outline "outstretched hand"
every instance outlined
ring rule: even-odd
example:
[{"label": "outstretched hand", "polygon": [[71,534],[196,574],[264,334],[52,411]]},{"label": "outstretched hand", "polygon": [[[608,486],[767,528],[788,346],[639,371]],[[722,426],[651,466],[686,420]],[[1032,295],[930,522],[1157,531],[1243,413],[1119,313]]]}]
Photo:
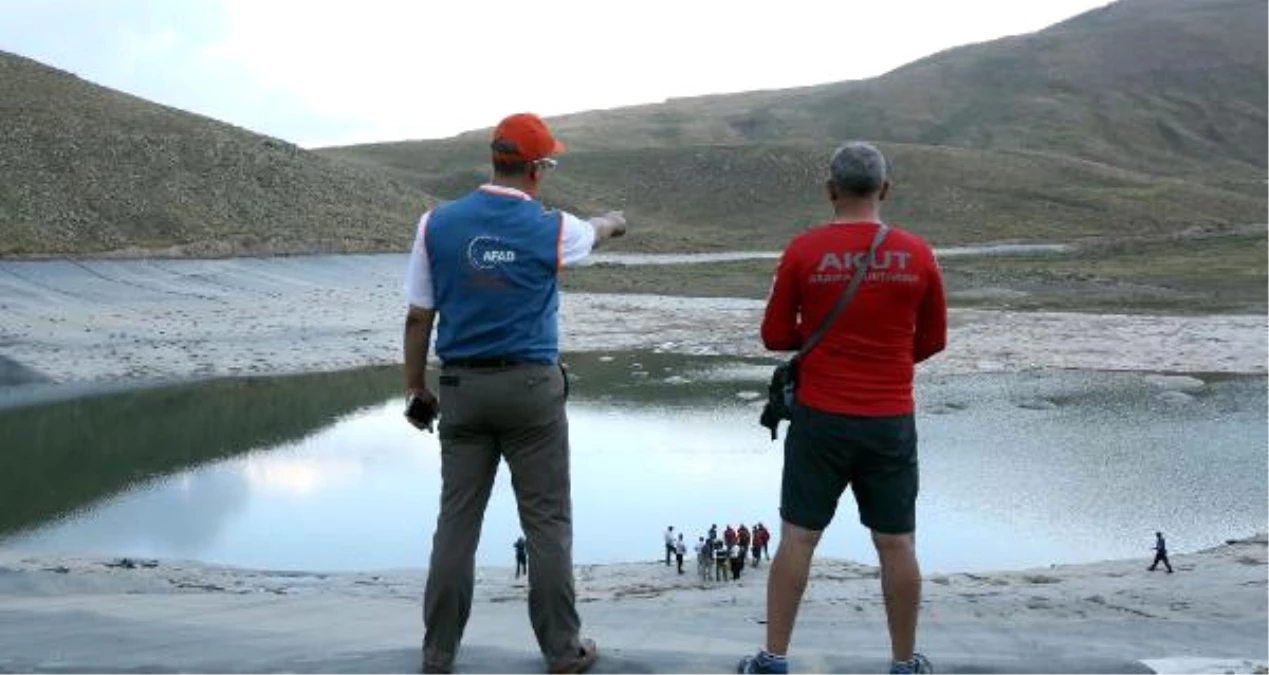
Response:
[{"label": "outstretched hand", "polygon": [[617,210],[605,213],[603,217],[607,219],[613,226],[611,237],[623,237],[627,230],[627,224],[623,211]]},{"label": "outstretched hand", "polygon": [[627,223],[623,212],[618,210],[608,212],[590,219],[591,223],[595,230],[597,244],[611,238],[625,236],[627,229]]}]

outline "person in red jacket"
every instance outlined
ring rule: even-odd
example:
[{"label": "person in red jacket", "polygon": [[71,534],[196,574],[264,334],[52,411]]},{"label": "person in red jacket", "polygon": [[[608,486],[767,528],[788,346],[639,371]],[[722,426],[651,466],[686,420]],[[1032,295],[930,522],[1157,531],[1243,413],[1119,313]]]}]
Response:
[{"label": "person in red jacket", "polygon": [[727,525],[724,532],[724,542],[729,547],[736,543],[737,535],[735,530],[729,525]]},{"label": "person in red jacket", "polygon": [[754,554],[756,563],[760,555],[764,555],[769,561],[770,557],[768,546],[770,539],[770,534],[764,524],[760,522],[755,527],[755,533],[754,542],[755,550]]},{"label": "person in red jacket", "polygon": [[[914,547],[915,503],[918,490],[917,436],[913,417],[913,366],[942,351],[946,340],[946,306],[941,273],[932,250],[919,236],[891,226],[875,253],[856,295],[817,345],[800,361],[796,403],[786,438],[781,496],[782,536],[768,578],[767,638],[765,648],[740,662],[740,672],[787,672],[786,653],[815,548],[835,513],[840,495],[851,486],[863,525],[870,529],[878,555],[893,658],[891,672],[930,672],[929,660],[913,650],[922,582]],[[863,266],[871,244],[882,226],[879,207],[891,189],[887,159],[873,145],[858,141],[844,144],[832,155],[827,191],[835,212],[833,220],[796,236],[781,256],[760,332],[767,350],[796,351],[827,317],[853,275]]]}]

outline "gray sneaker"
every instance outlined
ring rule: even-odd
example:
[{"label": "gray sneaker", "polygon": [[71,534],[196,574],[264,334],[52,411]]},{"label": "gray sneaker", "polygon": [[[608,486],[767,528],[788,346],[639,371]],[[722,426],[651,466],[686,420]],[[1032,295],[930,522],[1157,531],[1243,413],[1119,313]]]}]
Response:
[{"label": "gray sneaker", "polygon": [[740,660],[740,664],[736,666],[736,675],[788,675],[789,668],[788,661],[775,661],[768,659],[763,659],[763,652],[759,652],[752,656],[747,656]]},{"label": "gray sneaker", "polygon": [[892,675],[906,675],[930,673],[934,673],[932,665],[928,658],[922,654],[914,652],[911,660],[905,662],[897,661],[892,662],[889,672]]}]

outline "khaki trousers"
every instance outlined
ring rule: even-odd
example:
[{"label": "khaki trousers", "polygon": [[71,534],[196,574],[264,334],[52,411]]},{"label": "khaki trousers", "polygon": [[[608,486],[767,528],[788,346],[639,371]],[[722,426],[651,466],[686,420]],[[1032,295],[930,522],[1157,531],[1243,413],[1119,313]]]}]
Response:
[{"label": "khaki trousers", "polygon": [[528,612],[541,651],[549,667],[576,659],[580,645],[580,619],[576,611],[572,556],[572,530],[568,430],[565,406],[568,385],[560,366],[527,365],[484,368],[444,368],[441,375],[439,432],[441,445],[442,492],[423,606],[424,633],[423,652],[425,668],[451,669],[470,613],[473,592],[475,555],[487,503],[501,458],[509,465],[527,548],[529,585]]}]

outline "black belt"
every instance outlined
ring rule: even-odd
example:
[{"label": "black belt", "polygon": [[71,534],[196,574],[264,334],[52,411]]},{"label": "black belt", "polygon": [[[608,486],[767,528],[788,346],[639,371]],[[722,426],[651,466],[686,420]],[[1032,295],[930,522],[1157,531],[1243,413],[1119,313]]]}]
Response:
[{"label": "black belt", "polygon": [[499,368],[512,367],[531,364],[521,360],[499,357],[484,358],[460,359],[447,360],[443,362],[443,367],[472,368]]}]

